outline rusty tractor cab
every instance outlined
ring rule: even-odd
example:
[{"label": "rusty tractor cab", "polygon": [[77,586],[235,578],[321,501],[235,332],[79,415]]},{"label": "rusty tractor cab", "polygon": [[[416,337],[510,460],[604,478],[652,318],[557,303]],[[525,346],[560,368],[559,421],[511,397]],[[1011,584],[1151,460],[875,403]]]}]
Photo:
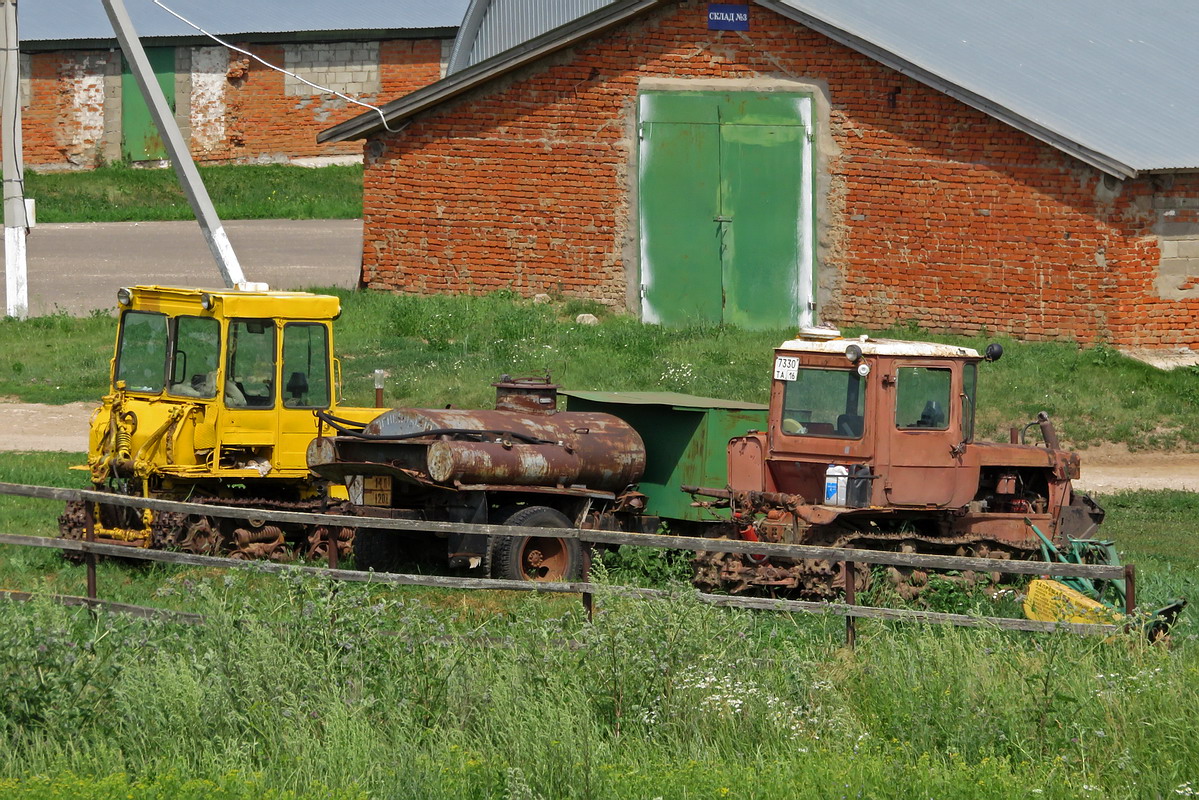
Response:
[{"label": "rusty tractor cab", "polygon": [[[776,349],[767,429],[731,439],[728,451],[728,499],[743,512],[762,515],[743,532],[743,539],[963,554],[1008,558],[1038,558],[1040,544],[1026,518],[1057,541],[1090,536],[1102,520],[1103,512],[1086,496],[1073,493],[1071,480],[1080,474],[1077,455],[1061,450],[1047,417],[1042,418],[1043,446],[975,442],[974,427],[979,362],[1000,358],[1003,349],[991,344],[983,356],[973,349],[933,343],[842,337],[834,330],[810,329]],[[817,589],[795,566],[764,565],[724,556],[712,565],[711,585],[757,585]]]},{"label": "rusty tractor cab", "polygon": [[[326,502],[307,470],[306,448],[319,432],[315,412],[335,409],[337,370],[332,348],[332,322],[341,312],[338,298],[299,292],[208,290],[141,286],[119,290],[119,323],[109,391],[91,420],[88,465],[95,489],[151,497],[253,504],[257,502],[318,507]],[[230,523],[100,505],[95,520],[99,539],[145,547],[171,544],[193,552],[289,557],[295,547],[283,541],[296,532],[258,522]],[[74,503],[63,516],[61,524],[65,536],[82,536],[83,506]],[[337,413],[361,418],[376,415],[377,409],[339,409]]]}]

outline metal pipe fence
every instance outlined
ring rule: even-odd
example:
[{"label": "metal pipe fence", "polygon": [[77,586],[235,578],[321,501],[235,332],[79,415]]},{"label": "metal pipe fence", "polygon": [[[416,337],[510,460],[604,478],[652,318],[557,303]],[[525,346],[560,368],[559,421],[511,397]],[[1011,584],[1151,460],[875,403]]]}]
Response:
[{"label": "metal pipe fence", "polygon": [[[739,597],[696,592],[699,602],[725,607],[783,612],[830,614],[845,617],[847,644],[853,648],[856,638],[856,620],[862,618],[1034,632],[1067,632],[1081,634],[1109,634],[1120,629],[1118,625],[1051,622],[856,605],[855,571],[857,563],[945,571],[964,571],[1128,581],[1126,614],[1135,611],[1135,568],[1131,565],[1117,566],[1064,564],[782,544],[581,529],[546,528],[429,521],[253,509],[125,496],[95,491],[0,483],[0,495],[88,503],[87,535],[85,541],[0,533],[0,543],[84,553],[87,569],[87,597],[75,599],[99,604],[95,562],[102,556],[161,563],[222,568],[242,568],[273,574],[296,572],[339,581],[474,590],[501,590],[580,594],[589,617],[596,592],[635,597],[669,597],[668,591],[622,586],[597,586],[585,573],[583,581],[547,582],[351,571],[338,567],[336,546],[330,546],[327,567],[301,566],[182,553],[95,542],[91,513],[94,503],[238,519],[251,515],[266,521],[431,533],[463,533],[505,537],[537,536],[576,539],[587,544],[626,545],[700,552],[746,553],[797,559],[813,559],[843,564],[845,603]],[[145,613],[156,610],[137,606]]]}]

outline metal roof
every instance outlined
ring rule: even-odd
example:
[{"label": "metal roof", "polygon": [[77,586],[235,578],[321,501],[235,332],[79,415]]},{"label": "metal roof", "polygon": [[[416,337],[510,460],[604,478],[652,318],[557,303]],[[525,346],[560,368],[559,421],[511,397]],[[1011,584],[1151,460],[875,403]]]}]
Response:
[{"label": "metal roof", "polygon": [[[456,29],[470,0],[355,0],[349,3],[332,3],[313,0],[163,0],[165,5],[209,31],[219,35],[313,32]],[[56,42],[116,40],[100,0],[23,0],[18,5],[18,28],[22,42]],[[148,0],[126,0],[125,4],[141,38],[197,37],[197,32]]]},{"label": "metal roof", "polygon": [[[643,12],[675,0],[616,0],[611,3],[582,17],[512,48],[499,55],[465,68],[458,72],[381,106],[386,123],[401,122],[475,88],[582,40],[617,26]],[[317,138],[318,143],[368,137],[384,129],[384,124],[379,115],[372,111],[322,131]]]},{"label": "metal roof", "polygon": [[[1149,0],[991,0],[985,3],[942,0],[753,0],[754,5],[778,12],[1117,177],[1131,177],[1140,172],[1199,168],[1199,86],[1188,70],[1193,41],[1199,36],[1199,4]],[[520,31],[530,34],[539,27],[523,14],[538,0],[473,0],[456,45],[465,67],[445,79],[386,106],[389,121],[400,121],[609,27],[586,24],[600,18],[623,21],[658,5],[665,0],[609,0],[597,10],[480,62],[472,56]],[[323,132],[321,141],[369,136],[383,127],[365,115]],[[563,0],[563,17],[591,6],[584,0]]]},{"label": "metal roof", "polygon": [[1199,168],[1199,84],[1187,69],[1199,30],[1199,4],[1156,0],[992,0],[984,3],[940,0],[757,0],[758,4],[770,7],[909,75],[1113,173]]},{"label": "metal roof", "polygon": [[613,0],[471,0],[454,45],[447,71],[453,73],[497,55],[513,47],[570,22],[611,3]]}]

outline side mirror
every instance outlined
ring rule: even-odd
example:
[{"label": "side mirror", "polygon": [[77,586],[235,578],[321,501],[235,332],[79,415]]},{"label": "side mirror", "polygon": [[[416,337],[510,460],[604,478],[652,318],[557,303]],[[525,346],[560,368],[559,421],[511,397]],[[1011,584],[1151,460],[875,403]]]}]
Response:
[{"label": "side mirror", "polygon": [[1003,347],[997,343],[991,343],[986,346],[984,353],[986,362],[996,362],[1001,358],[1004,352]]}]

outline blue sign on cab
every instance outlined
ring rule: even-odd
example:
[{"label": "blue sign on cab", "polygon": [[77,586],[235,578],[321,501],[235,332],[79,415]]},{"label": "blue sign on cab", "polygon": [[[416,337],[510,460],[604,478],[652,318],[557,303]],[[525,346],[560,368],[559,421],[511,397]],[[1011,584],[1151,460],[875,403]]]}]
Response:
[{"label": "blue sign on cab", "polygon": [[741,4],[725,4],[709,3],[708,8],[708,29],[713,30],[731,30],[744,31],[749,30],[749,6]]}]

